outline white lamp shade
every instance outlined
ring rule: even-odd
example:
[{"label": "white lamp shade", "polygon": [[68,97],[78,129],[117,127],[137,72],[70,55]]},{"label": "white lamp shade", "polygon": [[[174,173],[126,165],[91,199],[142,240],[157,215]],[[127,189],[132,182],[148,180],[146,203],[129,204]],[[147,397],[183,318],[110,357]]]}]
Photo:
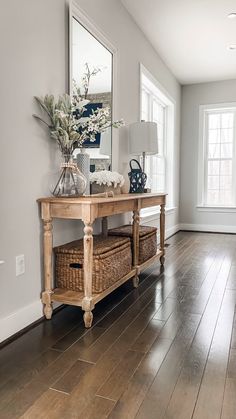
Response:
[{"label": "white lamp shade", "polygon": [[106,131],[101,134],[100,145],[100,154],[104,155],[111,156],[111,143],[112,139],[111,134],[111,128],[108,128]]},{"label": "white lamp shade", "polygon": [[158,154],[158,144],[157,127],[157,123],[151,122],[142,121],[134,123],[129,126],[129,154],[139,155],[144,152],[147,154]]}]

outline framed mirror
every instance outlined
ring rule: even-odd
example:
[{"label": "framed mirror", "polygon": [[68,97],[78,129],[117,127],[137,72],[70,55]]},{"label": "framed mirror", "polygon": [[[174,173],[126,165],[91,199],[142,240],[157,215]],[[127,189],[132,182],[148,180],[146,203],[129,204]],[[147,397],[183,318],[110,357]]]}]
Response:
[{"label": "framed mirror", "polygon": [[[72,6],[70,17],[70,92],[72,92],[74,84],[79,88],[81,96],[90,102],[86,106],[85,117],[89,115],[98,108],[105,107],[109,107],[111,112],[111,119],[113,114],[113,53],[109,47],[105,44],[104,36],[100,34],[78,9]],[[80,152],[89,154],[90,160],[90,171],[104,170],[111,170],[112,158],[112,129],[110,128],[101,134],[97,134],[94,142],[86,141],[83,146],[83,150],[77,149],[73,152],[76,157]]]}]

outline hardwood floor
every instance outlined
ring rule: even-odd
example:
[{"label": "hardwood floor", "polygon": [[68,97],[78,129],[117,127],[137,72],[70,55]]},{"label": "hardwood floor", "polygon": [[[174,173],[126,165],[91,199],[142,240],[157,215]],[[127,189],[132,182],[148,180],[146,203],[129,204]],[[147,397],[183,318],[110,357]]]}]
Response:
[{"label": "hardwood floor", "polygon": [[106,419],[236,419],[236,322],[235,315],[236,293],[236,235],[180,232],[168,240],[165,270],[161,272],[158,263],[142,273],[139,289],[133,289],[132,282],[125,284],[97,305],[94,311],[94,324],[91,330],[84,330],[82,311],[78,308],[69,306],[55,314],[51,321],[44,321],[0,351],[0,419],[30,418],[55,419]]}]

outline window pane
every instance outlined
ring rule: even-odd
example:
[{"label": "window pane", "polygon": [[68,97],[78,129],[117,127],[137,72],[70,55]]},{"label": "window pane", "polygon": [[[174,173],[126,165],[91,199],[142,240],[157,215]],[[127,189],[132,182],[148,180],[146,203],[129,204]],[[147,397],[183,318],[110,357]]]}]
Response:
[{"label": "window pane", "polygon": [[219,192],[224,195],[224,205],[233,205],[233,199],[232,192],[230,191],[226,191],[222,192]]},{"label": "window pane", "polygon": [[221,125],[222,123],[222,128],[231,128],[233,127],[233,123],[234,115],[233,113],[223,113],[222,116],[222,120]]},{"label": "window pane", "polygon": [[208,161],[208,175],[219,175],[220,171],[220,162],[218,161]]},{"label": "window pane", "polygon": [[233,130],[231,129],[222,129],[221,132],[221,142],[232,142],[233,140]]},{"label": "window pane", "polygon": [[222,110],[216,111],[218,112],[207,113],[207,118],[208,124],[205,125],[206,129],[205,136],[207,140],[206,148],[207,152],[206,156],[207,160],[207,182],[203,182],[206,184],[206,204],[214,206],[224,206],[233,205],[234,194],[233,193],[233,173],[234,169],[233,160],[234,147],[233,144],[235,139],[234,124],[235,110],[234,112]]},{"label": "window pane", "polygon": [[210,205],[215,205],[219,204],[219,191],[209,190],[208,189],[207,198],[207,204]]},{"label": "window pane", "polygon": [[145,78],[142,87],[142,107],[141,111],[142,119],[149,121],[155,122],[157,124],[158,138],[158,154],[153,156],[148,156],[146,160],[146,166],[145,170],[147,175],[147,181],[146,185],[151,188],[153,192],[163,192],[165,189],[166,179],[165,160],[166,156],[165,155],[166,149],[165,145],[166,137],[166,112],[168,112],[168,106],[163,105],[162,102],[155,93],[155,90],[151,91],[151,83],[146,85],[145,84]]},{"label": "window pane", "polygon": [[159,175],[157,182],[157,192],[164,192],[165,188],[165,179],[164,175]]},{"label": "window pane", "polygon": [[214,190],[219,189],[219,180],[220,180],[219,176],[209,176],[208,179],[208,189]]},{"label": "window pane", "polygon": [[221,176],[220,179],[220,189],[227,190],[231,190],[232,186],[232,180],[231,176]]},{"label": "window pane", "polygon": [[226,161],[221,161],[220,166],[220,174],[223,175],[228,175],[232,176],[232,161],[230,160],[224,160]]},{"label": "window pane", "polygon": [[147,164],[146,168],[146,172],[148,177],[147,186],[147,187],[151,187],[153,193],[154,192],[163,192],[165,188],[165,161],[164,157],[157,156],[153,155],[155,156],[149,156],[147,157],[147,161],[149,161],[149,167]]},{"label": "window pane", "polygon": [[232,199],[232,195],[231,191],[220,191],[219,194],[219,205],[225,206],[230,205],[234,204],[233,203]]},{"label": "window pane", "polygon": [[215,129],[211,129],[210,128],[209,133],[208,139],[209,143],[219,143],[220,141],[220,130]]},{"label": "window pane", "polygon": [[221,154],[220,156],[221,149],[220,146],[221,148],[220,144],[209,144],[208,149],[208,157],[211,158],[220,158]]},{"label": "window pane", "polygon": [[221,157],[224,158],[232,158],[232,153],[233,149],[232,144],[226,143],[225,144],[221,144]]},{"label": "window pane", "polygon": [[208,116],[209,120],[209,128],[212,129],[220,128],[220,114],[212,114]]},{"label": "window pane", "polygon": [[157,158],[158,171],[156,172],[164,174],[165,168],[165,162],[164,158]]}]

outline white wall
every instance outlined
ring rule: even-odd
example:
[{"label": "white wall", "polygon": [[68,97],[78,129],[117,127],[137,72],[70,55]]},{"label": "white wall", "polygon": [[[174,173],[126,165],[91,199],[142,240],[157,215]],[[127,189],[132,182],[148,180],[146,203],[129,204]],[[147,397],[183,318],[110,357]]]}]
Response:
[{"label": "white wall", "polygon": [[199,128],[199,105],[233,102],[236,100],[236,80],[227,81],[187,85],[182,87],[182,113],[181,125],[182,129],[181,138],[181,178],[180,182],[181,186],[180,201],[180,222],[182,228],[203,230],[208,231],[236,232],[236,212],[223,212],[203,211],[197,208],[197,188],[198,166],[198,150]]},{"label": "white wall", "polygon": [[[1,176],[0,188],[1,204],[0,229],[1,233],[0,246],[0,258],[6,262],[0,266],[0,341],[6,338],[41,316],[40,294],[42,287],[41,223],[36,199],[41,196],[49,195],[49,181],[51,173],[58,167],[59,158],[57,149],[37,122],[33,119],[32,113],[39,111],[32,96],[45,94],[49,92],[57,94],[67,90],[68,48],[68,19],[66,6],[67,0],[22,0],[18,2],[9,0],[1,7],[0,22],[0,40],[1,62],[0,70],[1,90],[1,100],[0,104],[1,126],[0,142],[1,146],[0,160]],[[118,62],[117,117],[123,117],[129,123],[139,119],[139,64],[140,60],[176,101],[177,110],[176,121],[176,135],[175,200],[178,205],[178,170],[179,140],[180,86],[153,49],[119,1],[113,0],[82,0],[78,2],[118,49]],[[66,242],[77,237],[82,231],[80,222],[67,222],[62,220],[54,222],[54,232],[55,244]],[[127,151],[127,129],[123,129],[120,134],[120,163],[120,170],[125,168],[128,160]],[[15,256],[19,254],[25,254],[26,271],[24,275],[15,277]],[[178,221],[178,209],[167,222],[172,229]],[[115,224],[120,222],[116,216]]]}]

